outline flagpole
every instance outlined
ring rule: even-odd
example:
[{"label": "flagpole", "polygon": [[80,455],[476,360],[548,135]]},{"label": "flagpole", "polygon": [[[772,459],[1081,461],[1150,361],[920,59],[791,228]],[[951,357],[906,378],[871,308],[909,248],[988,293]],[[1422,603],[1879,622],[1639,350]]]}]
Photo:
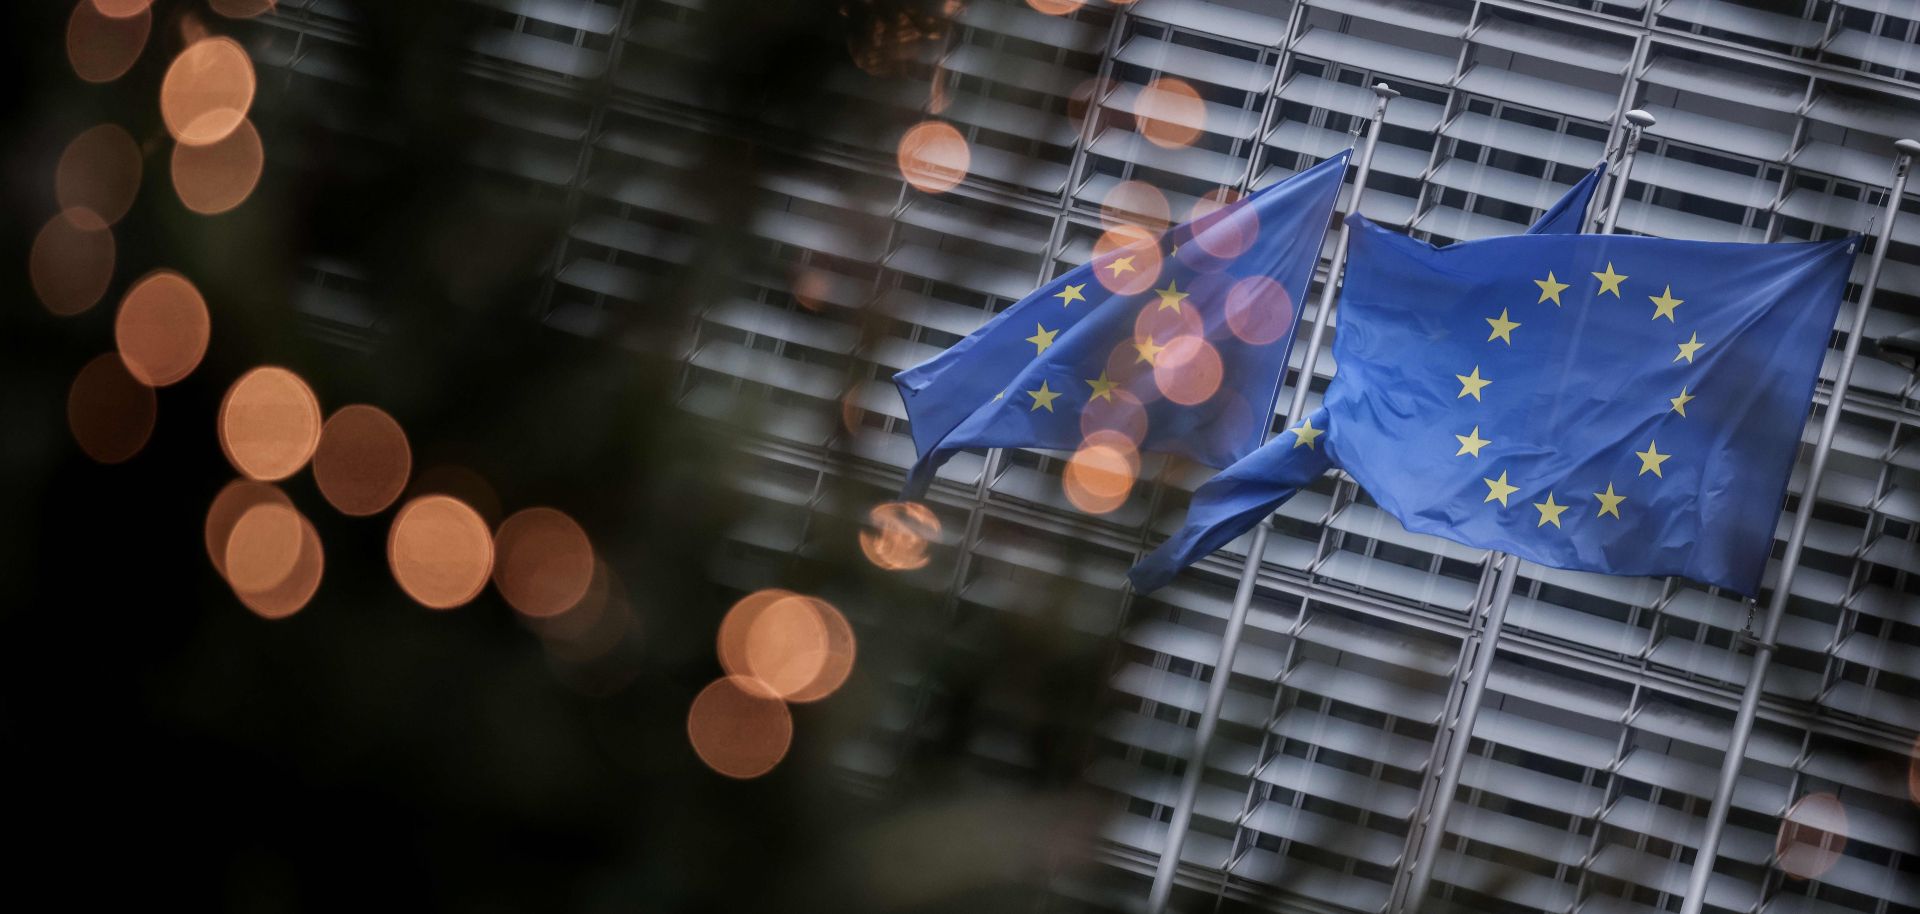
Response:
[{"label": "flagpole", "polygon": [[1656,119],[1652,114],[1642,109],[1632,109],[1624,115],[1629,124],[1626,137],[1623,143],[1621,166],[1616,172],[1605,217],[1600,230],[1601,234],[1614,234],[1628,181],[1632,163],[1638,151],[1642,132],[1645,128],[1654,124]]},{"label": "flagpole", "polygon": [[[1446,755],[1421,832],[1406,890],[1401,897],[1401,911],[1416,912],[1423,906],[1431,884],[1435,862],[1445,835],[1445,827],[1458,786],[1472,734],[1496,653],[1520,560],[1511,554],[1495,553],[1501,573],[1471,660],[1473,665],[1459,711],[1449,732]],[[1614,234],[1642,131],[1656,122],[1653,115],[1641,109],[1627,111],[1628,129],[1601,234]]]},{"label": "flagpole", "polygon": [[[1195,730],[1194,747],[1189,756],[1151,888],[1147,908],[1148,914],[1163,914],[1167,908],[1204,768],[1205,754],[1219,720],[1238,643],[1247,617],[1268,533],[1268,522],[1257,524],[1241,575],[1202,713]],[[1350,231],[1343,219],[1328,273],[1315,309],[1314,323],[1284,426],[1290,428],[1301,420],[1325,330],[1326,320],[1345,261]],[[1359,156],[1353,193],[1347,214],[1358,214],[1388,101],[1401,95],[1381,81],[1372,87],[1376,100],[1366,139]]]},{"label": "flagpole", "polygon": [[1760,631],[1754,643],[1755,651],[1708,815],[1707,826],[1691,871],[1680,914],[1701,914],[1730,805],[1751,732],[1769,666],[1821,482],[1871,306],[1915,157],[1920,155],[1920,141],[1905,138],[1895,144],[1897,152],[1887,208],[1832,388],[1800,499],[1794,515],[1779,572]]},{"label": "flagpole", "polygon": [[1472,664],[1469,682],[1452,731],[1441,776],[1413,863],[1413,870],[1403,902],[1404,911],[1417,911],[1424,900],[1431,881],[1434,864],[1445,832],[1445,824],[1471,739],[1472,727],[1483,699],[1511,595],[1515,585],[1520,559],[1510,554],[1494,553],[1500,574],[1487,609],[1487,616],[1474,650],[1469,654],[1463,651],[1463,661]]}]

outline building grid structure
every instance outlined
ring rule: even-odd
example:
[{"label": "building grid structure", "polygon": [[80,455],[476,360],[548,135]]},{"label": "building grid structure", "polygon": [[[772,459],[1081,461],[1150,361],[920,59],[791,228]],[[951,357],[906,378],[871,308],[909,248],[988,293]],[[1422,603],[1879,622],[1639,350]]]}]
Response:
[{"label": "building grid structure", "polygon": [[[901,182],[890,137],[849,134],[787,161],[762,182],[748,230],[794,271],[738,278],[734,295],[704,305],[686,342],[681,407],[744,431],[754,470],[733,481],[756,506],[717,573],[748,590],[861,520],[822,492],[847,481],[886,501],[913,455],[890,374],[937,353],[1054,274],[1088,260],[1111,189],[1137,179],[1165,191],[1176,217],[1209,190],[1261,188],[1349,145],[1379,80],[1396,88],[1361,211],[1435,243],[1518,232],[1621,139],[1627,108],[1653,112],[1619,219],[1621,231],[1705,240],[1786,241],[1864,232],[1885,201],[1894,137],[1920,136],[1920,9],[1906,0],[1141,0],[1047,16],[1018,0],[970,0],[929,82],[871,80],[849,63],[838,93],[955,124],[972,147],[970,177],[947,195],[923,195]],[[1081,638],[1112,641],[1114,701],[1089,778],[1117,798],[1102,844],[1107,878],[1060,885],[1047,910],[1121,909],[1145,896],[1208,680],[1232,676],[1174,898],[1178,910],[1380,911],[1388,907],[1418,824],[1440,801],[1453,803],[1435,882],[1453,910],[1617,914],[1677,910],[1744,678],[1750,603],[1686,581],[1610,577],[1524,565],[1457,796],[1434,797],[1440,730],[1456,706],[1468,610],[1486,585],[1486,552],[1403,530],[1348,481],[1331,475],[1283,507],[1265,547],[1251,621],[1232,671],[1213,669],[1246,537],[1157,593],[1138,597],[1117,586],[1125,567],[1175,527],[1204,472],[1148,460],[1132,498],[1108,515],[1086,516],[1061,495],[1061,455],[1014,450],[956,457],[927,498],[945,532],[919,582],[948,615],[1036,612],[1033,593],[1056,598],[1046,617]],[[1906,771],[1920,725],[1920,373],[1887,340],[1920,332],[1920,206],[1910,199],[1896,232],[1838,435],[1709,895],[1708,910],[1784,914],[1920,912],[1920,846]],[[685,190],[701,134],[747,129],[706,113],[682,39],[706,14],[702,0],[476,0],[491,16],[472,48],[473,107],[495,127],[475,159],[522,199],[563,207],[570,228],[537,309],[555,330],[595,336],[644,303],[653,278],[690,258],[701,214]],[[345,89],[339,59],[355,33],[345,8],[328,0],[285,0],[251,35],[266,92],[322,96]],[[1781,814],[1808,794],[1833,794],[1847,809],[1846,847],[1816,879],[1788,878],[1774,862]],[[1145,141],[1128,112],[1135,93],[1160,76],[1185,80],[1206,100],[1203,133],[1187,149]],[[865,740],[840,754],[852,782],[881,791],[928,703],[906,683]],[[301,305],[317,332],[351,338],[374,327],[353,264],[313,263]],[[968,748],[989,768],[1027,765],[1020,707],[1005,708],[1006,739],[980,738]],[[863,313],[889,318],[883,339],[862,345]],[[1322,352],[1312,400],[1337,366]],[[1828,407],[1824,380],[1804,441]],[[1804,445],[1789,499],[1803,498]]]}]

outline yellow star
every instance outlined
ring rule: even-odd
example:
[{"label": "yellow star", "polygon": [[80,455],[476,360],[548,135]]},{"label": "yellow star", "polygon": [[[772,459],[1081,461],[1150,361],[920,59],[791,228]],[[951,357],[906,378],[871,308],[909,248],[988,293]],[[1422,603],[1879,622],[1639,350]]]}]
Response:
[{"label": "yellow star", "polygon": [[1093,389],[1089,401],[1097,399],[1113,402],[1112,391],[1119,386],[1117,382],[1110,381],[1104,370],[1099,379],[1095,380],[1085,380]]},{"label": "yellow star", "polygon": [[1004,391],[996,393],[996,394],[993,400],[998,401],[1004,398]]},{"label": "yellow star", "polygon": [[1034,403],[1030,408],[1030,412],[1044,407],[1050,412],[1054,412],[1053,400],[1060,396],[1060,392],[1053,392],[1049,388],[1047,383],[1044,379],[1039,389],[1025,392],[1034,398]]},{"label": "yellow star", "polygon": [[1498,479],[1488,478],[1482,478],[1489,488],[1489,493],[1483,502],[1499,501],[1503,507],[1508,506],[1507,497],[1517,491],[1519,487],[1508,484],[1507,479],[1507,472],[1503,470]]},{"label": "yellow star", "polygon": [[1551,300],[1557,307],[1561,306],[1560,293],[1569,288],[1569,284],[1558,282],[1551,270],[1546,280],[1533,280],[1542,290],[1536,303]]},{"label": "yellow star", "polygon": [[1037,332],[1035,336],[1026,338],[1027,341],[1035,344],[1037,348],[1036,355],[1044,353],[1053,343],[1058,330],[1048,330],[1038,323],[1036,325]]},{"label": "yellow star", "polygon": [[1686,417],[1685,405],[1696,397],[1688,393],[1688,388],[1684,386],[1680,395],[1669,399],[1673,410],[1683,417]]},{"label": "yellow star", "polygon": [[1673,323],[1675,319],[1675,308],[1685,301],[1671,296],[1671,288],[1668,286],[1664,288],[1662,296],[1648,296],[1657,308],[1653,320],[1663,316]]},{"label": "yellow star", "polygon": [[1145,362],[1150,365],[1154,364],[1159,354],[1167,346],[1154,344],[1153,339],[1149,337],[1143,340],[1139,340],[1133,343],[1138,353],[1136,363]]},{"label": "yellow star", "polygon": [[1464,376],[1455,374],[1455,377],[1461,382],[1462,388],[1456,399],[1471,395],[1477,400],[1481,400],[1481,389],[1490,384],[1489,380],[1480,379],[1477,364],[1470,375]]},{"label": "yellow star", "polygon": [[1610,482],[1605,493],[1593,493],[1596,498],[1602,502],[1596,517],[1612,514],[1617,520],[1621,518],[1618,508],[1619,504],[1624,501],[1626,496],[1615,494],[1613,486]]},{"label": "yellow star", "polygon": [[1075,285],[1066,285],[1061,292],[1055,293],[1055,297],[1061,298],[1063,302],[1063,307],[1070,306],[1072,302],[1077,301],[1086,302],[1083,291],[1087,283]]},{"label": "yellow star", "polygon": [[1550,490],[1548,497],[1544,503],[1534,503],[1533,505],[1540,513],[1540,518],[1536,526],[1543,526],[1551,522],[1557,528],[1561,528],[1560,515],[1570,506],[1555,504],[1553,494]]},{"label": "yellow star", "polygon": [[1312,427],[1310,419],[1303,421],[1301,425],[1288,431],[1295,435],[1297,439],[1293,447],[1306,446],[1310,449],[1315,449],[1315,440],[1325,433],[1325,429],[1316,429]]},{"label": "yellow star", "polygon": [[1672,361],[1677,362],[1684,359],[1691,364],[1698,349],[1702,348],[1704,344],[1699,343],[1697,332],[1693,333],[1689,342],[1677,344],[1680,351]]},{"label": "yellow star", "polygon": [[1522,325],[1518,322],[1508,320],[1508,309],[1504,309],[1498,318],[1488,318],[1484,319],[1493,327],[1487,341],[1501,339],[1511,346],[1512,342],[1510,335],[1511,331]]},{"label": "yellow star", "polygon": [[1637,476],[1652,471],[1657,477],[1664,478],[1660,468],[1662,463],[1670,458],[1672,454],[1660,454],[1657,450],[1656,443],[1651,440],[1648,449],[1643,452],[1634,452],[1641,461],[1641,467]]},{"label": "yellow star", "polygon": [[1188,293],[1177,289],[1177,283],[1170,280],[1168,288],[1154,290],[1160,297],[1159,310],[1174,310],[1178,312],[1182,301],[1188,297]]},{"label": "yellow star", "polygon": [[1117,258],[1112,261],[1106,266],[1111,271],[1111,275],[1116,277],[1123,273],[1137,271],[1133,264],[1134,256],[1129,256],[1122,258]]},{"label": "yellow star", "polygon": [[1620,294],[1619,286],[1621,282],[1630,277],[1614,272],[1613,264],[1609,261],[1605,273],[1595,272],[1590,275],[1600,281],[1601,287],[1596,295],[1610,292],[1619,298]]},{"label": "yellow star", "polygon": [[1467,436],[1454,435],[1460,443],[1460,450],[1456,452],[1455,456],[1466,455],[1470,454],[1477,458],[1482,447],[1490,443],[1490,439],[1484,439],[1479,437],[1477,424]]}]

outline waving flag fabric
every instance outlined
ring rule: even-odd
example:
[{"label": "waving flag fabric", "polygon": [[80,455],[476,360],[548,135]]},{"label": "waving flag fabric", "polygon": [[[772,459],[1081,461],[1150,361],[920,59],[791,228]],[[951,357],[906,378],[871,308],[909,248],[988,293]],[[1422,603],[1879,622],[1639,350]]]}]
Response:
[{"label": "waving flag fabric", "polygon": [[[1160,588],[1180,570],[1233,540],[1256,524],[1334,465],[1327,451],[1315,442],[1328,425],[1324,408],[1311,414],[1294,430],[1223,471],[1196,490],[1182,528],[1131,572],[1136,589],[1145,591]],[[1529,227],[1527,234],[1578,234],[1583,227],[1594,194],[1606,170],[1605,162],[1598,164]]]},{"label": "waving flag fabric", "polygon": [[1598,164],[1555,203],[1528,229],[1527,234],[1578,234],[1582,232],[1589,212],[1592,198],[1606,171],[1606,163]]},{"label": "waving flag fabric", "polygon": [[[1495,238],[1436,248],[1356,218],[1335,349],[1339,370],[1317,418],[1276,438],[1269,449],[1288,453],[1306,444],[1349,474],[1408,529],[1515,554],[1549,566],[1628,575],[1678,574],[1750,595],[1758,591],[1793,457],[1858,239],[1799,244],[1730,244],[1600,235],[1530,235]],[[1191,520],[1205,528],[1179,535],[1134,570],[1137,586],[1154,587],[1195,557],[1193,545],[1238,535],[1282,499],[1298,472],[1272,470],[1285,453],[1261,453],[1232,477],[1243,481],[1196,498]]]},{"label": "waving flag fabric", "polygon": [[1268,188],[1156,237],[1145,233],[1112,232],[1090,261],[1047,284],[935,358],[896,375],[919,457],[907,480],[907,497],[922,494],[940,465],[959,448],[1004,446],[1074,449],[1100,431],[1122,436],[1139,451],[1177,453],[1219,468],[1253,451],[1261,442],[1286,363],[1301,298],[1305,296],[1346,170],[1350,152],[1343,152]]}]

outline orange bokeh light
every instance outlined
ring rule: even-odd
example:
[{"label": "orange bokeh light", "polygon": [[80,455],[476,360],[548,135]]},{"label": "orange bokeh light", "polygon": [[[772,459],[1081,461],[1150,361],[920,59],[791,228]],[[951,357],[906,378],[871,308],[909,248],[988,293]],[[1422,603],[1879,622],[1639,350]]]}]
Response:
[{"label": "orange bokeh light", "polygon": [[1252,276],[1237,281],[1226,296],[1226,322],[1233,335],[1243,341],[1255,345],[1264,345],[1282,339],[1294,325],[1294,302],[1283,285],[1266,276]]},{"label": "orange bokeh light", "polygon": [[543,617],[562,613],[573,607],[586,594],[594,573],[595,559],[591,543],[583,529],[571,517],[553,508],[538,507],[522,510],[507,518],[494,534],[496,557],[493,573],[495,584],[509,604],[526,616]]},{"label": "orange bokeh light", "polygon": [[703,763],[722,775],[738,779],[753,779],[773,769],[787,753],[792,738],[792,718],[784,702],[768,693],[764,685],[743,677],[724,677],[707,686],[692,702],[688,716],[688,734],[691,746]]},{"label": "orange bokeh light", "polygon": [[120,126],[108,123],[95,126],[77,135],[65,148],[56,167],[55,180],[56,198],[63,209],[86,209],[108,225],[118,222],[130,208],[137,194],[142,175],[142,154],[134,139]]},{"label": "orange bokeh light", "polygon": [[279,367],[267,366],[249,370],[229,388],[219,408],[219,434],[221,446],[231,464],[241,473],[256,480],[273,481],[289,477],[307,463],[318,443],[321,429],[321,409],[309,386],[291,371]]},{"label": "orange bokeh light", "polygon": [[142,278],[125,294],[115,321],[115,341],[127,369],[140,381],[154,387],[166,386],[182,380],[196,368],[206,353],[210,334],[210,319],[204,300],[192,283],[176,272],[161,270]]},{"label": "orange bokeh light", "polygon": [[329,503],[346,515],[361,516],[376,514],[391,505],[405,489],[412,465],[410,448],[404,430],[388,413],[369,405],[344,406],[326,421],[311,462],[316,486]]},{"label": "orange bokeh light", "polygon": [[391,570],[401,589],[410,597],[430,609],[450,609],[470,603],[485,586],[493,567],[494,545],[485,521],[468,504],[446,495],[432,494],[413,498],[396,513],[388,538],[388,557]]},{"label": "orange bokeh light", "polygon": [[789,292],[796,301],[808,310],[817,312],[822,310],[831,291],[831,283],[826,272],[812,267],[796,265],[790,274]]},{"label": "orange bokeh light", "polygon": [[236,589],[236,595],[247,608],[264,618],[277,619],[286,618],[304,608],[318,589],[324,570],[324,553],[317,533],[309,520],[299,515],[300,538],[297,556],[290,571],[279,583],[263,591],[249,592]]},{"label": "orange bokeh light", "polygon": [[732,676],[753,682],[770,695],[794,702],[811,702],[827,696],[839,687],[851,672],[856,647],[852,631],[841,612],[825,601],[779,589],[756,590],[736,603],[723,619],[715,643],[721,666]]},{"label": "orange bokeh light", "polygon": [[729,673],[756,679],[782,698],[796,693],[814,681],[824,669],[828,656],[828,634],[822,615],[808,598],[795,595],[776,600],[754,615],[732,651],[722,655],[723,659],[737,656],[736,665],[723,663]]},{"label": "orange bokeh light", "polygon": [[1139,454],[1132,441],[1119,432],[1101,431],[1089,436],[1069,460],[1062,476],[1063,490],[1069,501],[1082,511],[1092,514],[1108,513],[1124,505],[1138,477],[1140,465]]},{"label": "orange bokeh light", "polygon": [[116,251],[114,239],[104,220],[92,211],[84,208],[70,208],[56,215],[45,224],[35,238],[29,256],[29,275],[36,294],[50,312],[63,316],[79,314],[91,308],[104,294],[112,278]]},{"label": "orange bokeh light", "polygon": [[251,18],[273,10],[276,4],[274,0],[209,0],[209,6],[217,13],[225,17],[238,19]]},{"label": "orange bokeh light", "polygon": [[1204,195],[1195,202],[1190,217],[1195,245],[1215,260],[1218,266],[1245,253],[1258,238],[1260,229],[1258,215],[1253,206],[1233,206],[1243,197],[1237,190],[1218,188]]},{"label": "orange bokeh light", "polygon": [[176,193],[185,208],[204,215],[216,215],[236,208],[247,199],[257,185],[264,167],[264,154],[259,134],[250,121],[243,119],[226,137],[204,145],[176,144],[171,161],[171,174]]},{"label": "orange bokeh light", "polygon": [[[1143,306],[1136,316],[1132,340],[1151,339],[1157,343],[1164,344],[1174,337],[1185,335],[1202,335],[1205,331],[1205,324],[1197,304],[1198,299],[1191,295],[1176,307],[1162,307],[1156,299]],[[1127,360],[1144,368],[1145,364],[1138,361],[1139,352],[1128,344],[1121,354]]]},{"label": "orange bokeh light", "polygon": [[912,570],[926,566],[930,561],[928,546],[940,536],[941,525],[937,517],[926,505],[916,502],[894,502],[877,505],[868,512],[872,530],[862,529],[858,536],[861,548],[867,559],[880,569],[892,571]]},{"label": "orange bokeh light", "polygon": [[212,37],[197,41],[181,52],[169,66],[161,86],[161,112],[169,132],[177,141],[190,145],[208,145],[226,138],[244,122],[255,93],[255,77],[250,58],[239,43],[228,37]]},{"label": "orange bokeh light", "polygon": [[1085,0],[1027,0],[1028,5],[1035,10],[1044,14],[1056,16],[1066,16],[1080,9],[1085,4]]},{"label": "orange bokeh light", "polygon": [[262,593],[276,587],[286,580],[300,556],[302,537],[302,518],[291,505],[268,501],[249,507],[234,524],[228,535],[224,559],[227,580],[236,592],[242,594]]},{"label": "orange bokeh light", "polygon": [[1081,409],[1080,422],[1082,435],[1089,439],[1101,432],[1115,433],[1136,445],[1145,439],[1149,421],[1145,407],[1139,397],[1124,388],[1110,391],[1110,396],[1092,399]]},{"label": "orange bokeh light", "polygon": [[1225,368],[1216,348],[1199,336],[1183,335],[1171,339],[1154,364],[1153,374],[1156,387],[1169,400],[1187,406],[1197,405],[1211,398],[1220,388]]},{"label": "orange bokeh light", "polygon": [[1177,78],[1163,77],[1156,79],[1140,90],[1134,101],[1134,111],[1140,133],[1153,144],[1167,148],[1179,148],[1192,145],[1199,137],[1205,127],[1206,107],[1198,92],[1189,84]]},{"label": "orange bokeh light", "polygon": [[800,596],[790,591],[778,588],[767,588],[750,593],[736,602],[723,618],[716,637],[716,652],[722,667],[732,674],[751,677],[751,667],[746,654],[747,637],[757,619],[775,604]]},{"label": "orange bokeh light", "polygon": [[1154,286],[1161,272],[1162,256],[1158,242],[1158,235],[1136,225],[1124,224],[1107,230],[1096,240],[1093,251],[1094,275],[1102,286],[1117,294],[1126,295],[1141,294]]},{"label": "orange bokeh light", "polygon": [[1775,850],[1779,868],[1793,878],[1801,880],[1817,879],[1837,864],[1848,839],[1848,819],[1844,804],[1831,793],[1810,793],[1797,800],[1782,817]]},{"label": "orange bokeh light", "polygon": [[943,122],[928,120],[915,125],[902,136],[898,148],[898,164],[901,174],[908,183],[926,193],[944,193],[959,185],[968,174],[971,163],[971,149],[966,139],[952,126]]},{"label": "orange bokeh light", "polygon": [[152,23],[151,13],[144,9],[132,15],[121,17],[106,16],[91,0],[78,0],[68,22],[66,34],[66,49],[69,62],[77,76],[85,82],[100,83],[112,81],[127,72],[137,60],[145,45]]},{"label": "orange bokeh light", "polygon": [[856,640],[851,627],[840,610],[823,600],[814,598],[806,601],[824,628],[827,640],[824,658],[810,681],[796,690],[786,694],[785,699],[791,703],[807,703],[824,699],[836,691],[846,681],[854,666],[856,651]]},{"label": "orange bokeh light", "polygon": [[292,503],[284,493],[275,486],[244,479],[230,481],[216,496],[209,507],[204,530],[205,545],[211,562],[223,579],[227,576],[226,554],[229,541],[235,526],[244,515],[254,507],[265,504],[274,504],[292,508]]},{"label": "orange bokeh light", "polygon": [[1102,226],[1109,229],[1124,225],[1136,226],[1154,234],[1164,233],[1172,224],[1170,205],[1164,193],[1151,184],[1136,180],[1126,180],[1115,184],[1104,197],[1101,204]]},{"label": "orange bokeh light", "polygon": [[79,447],[94,460],[106,464],[121,463],[138,453],[150,436],[156,420],[157,402],[154,391],[130,375],[116,354],[108,353],[96,357],[79,371],[70,389],[67,407],[69,427]]},{"label": "orange bokeh light", "polygon": [[113,18],[122,18],[138,15],[145,12],[151,4],[151,0],[90,0],[102,15]]}]

